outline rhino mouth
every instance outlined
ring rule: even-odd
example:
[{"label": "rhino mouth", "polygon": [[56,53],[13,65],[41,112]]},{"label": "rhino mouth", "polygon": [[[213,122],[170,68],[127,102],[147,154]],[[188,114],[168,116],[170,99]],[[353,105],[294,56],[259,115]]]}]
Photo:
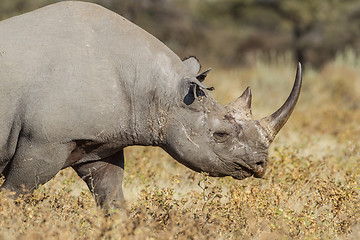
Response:
[{"label": "rhino mouth", "polygon": [[264,176],[265,172],[265,168],[259,166],[255,168],[255,169],[251,167],[246,163],[242,161],[243,162],[234,162],[234,166],[235,170],[236,170],[232,176],[236,179],[241,180],[251,176],[253,176],[256,178],[261,178]]}]

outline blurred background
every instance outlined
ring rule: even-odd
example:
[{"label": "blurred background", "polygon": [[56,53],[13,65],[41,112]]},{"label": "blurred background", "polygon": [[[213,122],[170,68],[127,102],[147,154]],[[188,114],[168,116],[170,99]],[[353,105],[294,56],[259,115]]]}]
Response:
[{"label": "blurred background", "polygon": [[[299,61],[314,68],[320,68],[340,54],[351,49],[356,55],[360,46],[360,0],[306,0],[298,1],[276,0],[91,0],[127,18],[152,34],[162,41],[182,58],[191,55],[195,55],[203,62],[219,65],[223,67],[246,66],[253,64],[260,52],[263,58],[272,59],[284,54],[290,55],[294,62]],[[61,0],[0,0],[0,19],[5,19]]]}]

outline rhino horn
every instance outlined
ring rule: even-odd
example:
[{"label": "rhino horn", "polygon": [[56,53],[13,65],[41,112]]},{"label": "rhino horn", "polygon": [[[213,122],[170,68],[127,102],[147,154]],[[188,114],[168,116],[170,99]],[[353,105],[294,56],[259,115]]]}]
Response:
[{"label": "rhino horn", "polygon": [[268,139],[272,142],[277,134],[287,121],[294,109],[300,94],[301,87],[302,83],[302,72],[301,65],[299,62],[297,70],[294,84],[291,92],[289,96],[283,105],[275,112],[271,115],[261,119],[260,124],[268,134]]},{"label": "rhino horn", "polygon": [[251,105],[252,95],[250,87],[247,87],[246,89],[241,96],[236,99],[228,104],[226,107],[233,118],[238,119],[249,119],[252,114],[251,111]]}]

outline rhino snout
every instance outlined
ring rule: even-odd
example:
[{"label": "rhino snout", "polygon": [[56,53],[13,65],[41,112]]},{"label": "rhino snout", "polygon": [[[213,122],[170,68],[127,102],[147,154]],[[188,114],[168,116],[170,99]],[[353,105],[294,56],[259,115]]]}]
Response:
[{"label": "rhino snout", "polygon": [[250,162],[246,162],[242,160],[234,162],[236,170],[243,171],[247,173],[251,176],[252,175],[256,178],[262,178],[264,175],[266,171],[267,161],[266,159],[258,159],[258,160]]},{"label": "rhino snout", "polygon": [[264,175],[266,171],[266,167],[267,163],[265,160],[260,160],[256,162],[255,163],[253,167],[253,168],[254,175],[252,175],[256,178],[262,178]]}]

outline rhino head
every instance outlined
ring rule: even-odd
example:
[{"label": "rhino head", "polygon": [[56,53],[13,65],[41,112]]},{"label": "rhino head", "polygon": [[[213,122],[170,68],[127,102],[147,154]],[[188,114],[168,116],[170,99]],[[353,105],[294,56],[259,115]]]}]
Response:
[{"label": "rhino head", "polygon": [[220,104],[207,93],[214,88],[207,88],[202,82],[210,70],[198,74],[200,66],[196,58],[190,58],[183,61],[186,66],[194,73],[195,77],[190,77],[183,82],[179,92],[183,99],[179,107],[168,116],[166,128],[166,144],[162,147],[179,162],[192,169],[199,172],[207,172],[211,176],[230,176],[240,180],[252,176],[260,178],[265,174],[268,161],[268,149],[277,134],[287,121],[294,109],[300,93],[302,81],[301,64],[298,65],[294,86],[289,96],[283,105],[271,115],[259,120],[251,120],[251,103],[252,95],[249,86],[240,97],[225,106]]}]

